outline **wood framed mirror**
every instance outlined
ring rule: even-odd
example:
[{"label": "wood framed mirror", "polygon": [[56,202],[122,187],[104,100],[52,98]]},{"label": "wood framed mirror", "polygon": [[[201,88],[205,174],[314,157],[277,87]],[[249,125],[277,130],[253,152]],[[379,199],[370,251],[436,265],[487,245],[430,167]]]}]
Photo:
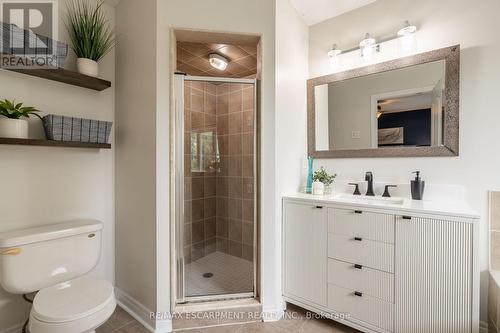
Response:
[{"label": "wood framed mirror", "polygon": [[316,158],[396,157],[459,156],[459,89],[460,67],[460,45],[450,47],[311,79],[307,81],[308,109],[308,154]]}]

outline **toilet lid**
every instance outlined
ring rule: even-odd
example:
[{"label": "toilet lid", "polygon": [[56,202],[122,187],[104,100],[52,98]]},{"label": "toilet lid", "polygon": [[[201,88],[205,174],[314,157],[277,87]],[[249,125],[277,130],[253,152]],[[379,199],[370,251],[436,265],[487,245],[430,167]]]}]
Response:
[{"label": "toilet lid", "polygon": [[46,322],[57,323],[77,320],[93,314],[105,308],[108,303],[114,301],[114,295],[113,286],[107,281],[95,279],[87,277],[80,277],[39,291],[33,300],[32,314],[36,319]]}]

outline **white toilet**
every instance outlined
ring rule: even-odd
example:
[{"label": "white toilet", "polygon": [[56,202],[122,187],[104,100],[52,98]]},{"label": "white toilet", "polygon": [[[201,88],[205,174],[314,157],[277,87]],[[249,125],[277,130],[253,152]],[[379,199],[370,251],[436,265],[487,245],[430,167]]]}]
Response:
[{"label": "white toilet", "polygon": [[29,333],[81,333],[92,332],[109,318],[115,310],[116,302],[113,287],[109,282],[83,276],[96,266],[100,256],[102,223],[98,221],[88,220],[78,220],[52,225],[0,233],[0,284],[8,292],[16,294],[25,294],[38,291],[34,299],[29,321]]}]

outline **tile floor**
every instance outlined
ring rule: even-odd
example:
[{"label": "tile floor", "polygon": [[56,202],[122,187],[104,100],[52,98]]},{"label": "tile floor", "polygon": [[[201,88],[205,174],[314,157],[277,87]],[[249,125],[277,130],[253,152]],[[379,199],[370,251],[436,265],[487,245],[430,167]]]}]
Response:
[{"label": "tile floor", "polygon": [[[214,252],[187,265],[185,269],[186,283],[186,292],[187,296],[198,296],[253,292],[253,263],[244,259],[233,256],[220,252]],[[212,273],[213,277],[207,278],[203,277],[203,273]]]},{"label": "tile floor", "polygon": [[[300,308],[290,305],[287,310],[288,316],[278,322],[268,323],[257,322],[244,324],[237,324],[222,326],[187,330],[174,330],[178,333],[354,333],[358,331],[330,320],[314,318],[311,318],[310,313]],[[118,307],[114,314],[104,325],[97,329],[96,333],[147,333],[149,332],[123,310]]]}]

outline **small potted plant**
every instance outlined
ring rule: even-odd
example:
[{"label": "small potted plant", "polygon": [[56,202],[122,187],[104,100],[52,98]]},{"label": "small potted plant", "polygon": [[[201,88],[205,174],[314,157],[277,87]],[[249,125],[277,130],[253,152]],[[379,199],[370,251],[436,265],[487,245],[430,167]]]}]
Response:
[{"label": "small potted plant", "polygon": [[3,100],[0,100],[0,137],[9,138],[15,138],[28,139],[28,123],[27,119],[32,115],[36,116],[41,119],[40,115],[37,114],[38,110],[33,107],[23,107],[23,103],[16,103],[7,99]]},{"label": "small potted plant", "polygon": [[[316,185],[317,190],[318,188],[318,193],[316,194],[330,194],[331,192],[331,185],[335,180],[337,174],[333,174],[331,175],[326,171],[324,167],[320,167],[320,169],[315,171],[313,176],[313,180]],[[323,186],[319,185],[322,184]],[[316,183],[321,183],[319,184]],[[314,183],[313,186],[314,188]]]},{"label": "small potted plant", "polygon": [[115,35],[102,9],[103,1],[101,1],[96,4],[92,4],[87,0],[74,0],[69,2],[67,6],[68,12],[65,23],[69,33],[73,49],[77,57],[77,69],[79,73],[95,77],[98,75],[98,62],[114,47],[116,42]]}]

